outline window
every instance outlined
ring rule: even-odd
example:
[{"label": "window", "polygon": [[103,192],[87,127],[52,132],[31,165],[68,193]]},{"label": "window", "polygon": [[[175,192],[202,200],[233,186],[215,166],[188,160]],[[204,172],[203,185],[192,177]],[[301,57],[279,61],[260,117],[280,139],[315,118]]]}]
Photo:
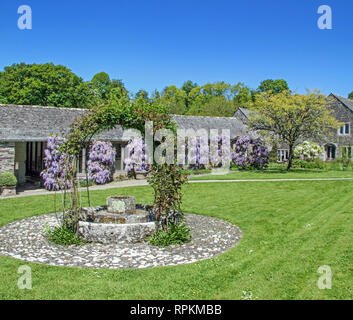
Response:
[{"label": "window", "polygon": [[339,131],[339,135],[350,135],[350,123],[346,123],[340,127]]},{"label": "window", "polygon": [[278,161],[281,162],[287,162],[289,157],[289,150],[284,149],[280,149],[278,150],[277,151],[278,157]]}]

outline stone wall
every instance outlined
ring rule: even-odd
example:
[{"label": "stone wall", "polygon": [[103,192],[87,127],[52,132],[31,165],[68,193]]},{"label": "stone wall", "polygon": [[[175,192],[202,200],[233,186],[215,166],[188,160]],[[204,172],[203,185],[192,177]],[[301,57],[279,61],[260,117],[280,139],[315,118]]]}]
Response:
[{"label": "stone wall", "polygon": [[350,135],[339,135],[337,130],[332,130],[332,135],[326,138],[325,144],[330,143],[334,144],[336,147],[336,158],[342,157],[342,147],[353,146],[353,112],[335,98],[331,98],[330,104],[329,105],[329,109],[333,110],[332,114],[337,120],[343,124],[346,123],[350,123]]},{"label": "stone wall", "polygon": [[14,173],[15,155],[15,143],[1,142],[0,143],[0,174],[4,172],[10,172]]}]

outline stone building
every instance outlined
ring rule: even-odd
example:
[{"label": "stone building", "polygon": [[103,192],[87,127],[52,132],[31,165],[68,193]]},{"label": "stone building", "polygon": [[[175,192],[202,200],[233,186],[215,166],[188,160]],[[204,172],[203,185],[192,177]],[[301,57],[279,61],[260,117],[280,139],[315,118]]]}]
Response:
[{"label": "stone building", "polygon": [[[20,184],[29,181],[39,181],[40,172],[44,169],[44,153],[47,138],[52,134],[64,135],[74,120],[84,115],[87,110],[83,109],[77,109],[50,107],[14,105],[0,105],[0,173],[7,172],[14,172]],[[353,101],[333,94],[328,97],[328,103],[327,107],[333,110],[333,115],[342,125],[327,140],[321,143],[325,148],[324,160],[331,160],[342,157],[353,158]],[[193,130],[206,129],[209,135],[211,129],[216,129],[220,132],[224,129],[229,129],[232,137],[247,134],[247,120],[251,115],[251,111],[240,107],[232,117],[204,117],[175,115],[171,117],[179,129],[189,129]],[[100,133],[96,139],[112,142],[116,150],[115,173],[123,173],[126,154],[126,146],[128,142],[123,136],[123,129],[118,126],[112,130]],[[288,149],[282,144],[278,151],[278,160],[284,163],[288,158]],[[84,149],[79,164],[79,172],[85,173],[85,165],[86,152]]]},{"label": "stone building", "polygon": [[[323,156],[323,160],[328,161],[343,157],[353,159],[353,137],[352,133],[353,127],[353,101],[334,94],[329,94],[327,101],[327,108],[332,109],[332,114],[342,125],[341,127],[333,131],[331,136],[327,137],[325,141],[321,141],[319,144],[324,147],[325,153]],[[240,108],[235,112],[234,117],[245,124],[250,117],[252,111],[242,108]],[[278,155],[278,160],[281,162],[288,161],[289,151],[285,144],[281,143],[277,151]]]},{"label": "stone building", "polygon": [[[84,115],[87,110],[79,109],[33,106],[11,105],[0,105],[0,173],[8,171],[14,173],[18,179],[19,183],[24,183],[27,181],[39,181],[40,172],[44,169],[44,151],[46,147],[46,140],[52,134],[58,134],[62,136],[67,132],[72,122],[76,119]],[[196,131],[200,129],[205,129],[209,132],[212,129],[218,129],[220,133],[222,129],[230,129],[231,136],[246,135],[246,126],[240,121],[235,118],[229,117],[206,117],[184,116],[175,115],[172,119],[176,122],[178,129],[192,129]],[[123,173],[124,167],[124,160],[126,157],[126,146],[128,142],[123,136],[123,130],[119,125],[115,129],[101,133],[95,138],[100,140],[111,141],[116,150],[116,154],[115,169],[116,173]],[[85,165],[86,152],[84,149],[79,164],[79,172],[84,173],[86,164]]]}]

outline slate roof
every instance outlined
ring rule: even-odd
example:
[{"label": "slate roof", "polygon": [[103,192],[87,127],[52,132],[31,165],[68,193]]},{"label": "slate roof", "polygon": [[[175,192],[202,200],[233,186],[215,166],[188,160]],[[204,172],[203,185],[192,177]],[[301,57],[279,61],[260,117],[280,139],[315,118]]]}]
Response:
[{"label": "slate roof", "polygon": [[[14,105],[0,105],[0,141],[44,141],[52,134],[56,133],[60,134],[68,132],[71,123],[76,119],[81,117],[87,110],[81,109],[61,108],[53,107],[32,106]],[[118,127],[113,130],[99,134],[102,139],[108,139],[113,141],[121,139],[123,131],[121,127]]]},{"label": "slate roof", "polygon": [[339,96],[339,95],[332,94],[330,95],[334,97],[338,100],[343,104],[350,110],[353,112],[353,100]]},{"label": "slate roof", "polygon": [[246,117],[247,118],[249,119],[250,117],[254,112],[248,109],[244,108],[242,108],[240,107],[239,109]]},{"label": "slate roof", "polygon": [[[50,134],[56,133],[60,134],[67,132],[71,123],[76,119],[82,116],[87,110],[83,109],[60,108],[54,107],[31,106],[15,105],[0,105],[0,141],[45,141]],[[231,136],[245,134],[245,126],[237,119],[230,117],[205,117],[185,116],[173,115],[173,119],[177,124],[178,128],[187,129],[192,129],[196,130],[201,128],[210,129],[231,129]],[[123,129],[118,125],[115,129],[100,133],[98,137],[103,140],[118,141],[122,141]]]},{"label": "slate roof", "polygon": [[177,123],[178,128],[185,129],[193,129],[196,131],[199,129],[205,129],[209,132],[212,129],[218,129],[220,134],[222,129],[230,129],[230,133],[232,137],[240,135],[246,135],[246,126],[240,121],[232,117],[217,117],[195,116],[173,115],[172,118]]}]

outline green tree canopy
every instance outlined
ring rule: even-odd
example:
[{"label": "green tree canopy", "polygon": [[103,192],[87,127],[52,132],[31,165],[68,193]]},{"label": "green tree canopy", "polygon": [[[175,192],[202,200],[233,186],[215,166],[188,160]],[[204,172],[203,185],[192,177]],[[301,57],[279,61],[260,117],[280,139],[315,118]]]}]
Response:
[{"label": "green tree canopy", "polygon": [[149,100],[149,96],[148,92],[142,89],[138,91],[135,96],[135,99],[139,99],[143,98],[141,99]]},{"label": "green tree canopy", "polygon": [[94,76],[91,81],[91,86],[95,89],[97,90],[98,96],[102,99],[106,99],[111,87],[111,82],[110,78],[108,74],[104,72],[100,72],[95,75]]},{"label": "green tree canopy", "polygon": [[271,91],[276,94],[281,92],[284,91],[289,91],[289,87],[287,82],[285,80],[281,79],[274,80],[270,79],[269,79],[261,82],[258,88],[259,93],[260,92],[264,92]]},{"label": "green tree canopy", "polygon": [[214,83],[208,83],[202,86],[195,87],[189,94],[188,99],[190,106],[187,113],[189,115],[212,116],[232,116],[235,110],[239,107],[246,107],[251,101],[251,94],[250,89],[245,86],[244,84],[240,83],[233,85],[223,82],[218,82]]},{"label": "green tree canopy", "polygon": [[66,67],[59,65],[55,65],[51,63],[41,64],[29,64],[21,63],[6,67],[0,74],[0,102],[7,104],[17,104],[32,105],[51,106],[81,108],[86,108],[90,106],[90,94],[88,85],[79,77]]},{"label": "green tree canopy", "polygon": [[186,104],[187,96],[186,92],[181,89],[180,89],[175,86],[170,86],[163,89],[160,99],[159,100],[160,103],[165,105],[167,109],[170,114],[185,114],[186,110]]},{"label": "green tree canopy", "polygon": [[188,96],[189,94],[192,90],[198,86],[197,83],[194,83],[190,80],[189,80],[185,82],[184,83],[181,88]]},{"label": "green tree canopy", "polygon": [[353,100],[353,92],[351,92],[348,97],[349,99]]},{"label": "green tree canopy", "polygon": [[116,79],[111,80],[108,74],[104,72],[99,72],[101,73],[96,74],[89,83],[91,89],[91,93],[94,98],[93,104],[96,105],[107,103],[111,99],[115,98],[119,99],[123,98],[125,99],[129,94],[122,80]]},{"label": "green tree canopy", "polygon": [[266,92],[259,94],[252,107],[253,113],[249,120],[249,126],[252,130],[261,131],[268,134],[272,137],[276,137],[279,141],[287,143],[289,148],[289,152],[288,171],[291,167],[294,156],[294,149],[298,142],[308,139],[310,140],[321,139],[338,127],[340,125],[335,118],[331,116],[332,111],[326,107],[326,100],[325,96],[317,92],[309,93],[306,95],[292,94],[288,91],[284,91],[275,95],[270,92]]}]

